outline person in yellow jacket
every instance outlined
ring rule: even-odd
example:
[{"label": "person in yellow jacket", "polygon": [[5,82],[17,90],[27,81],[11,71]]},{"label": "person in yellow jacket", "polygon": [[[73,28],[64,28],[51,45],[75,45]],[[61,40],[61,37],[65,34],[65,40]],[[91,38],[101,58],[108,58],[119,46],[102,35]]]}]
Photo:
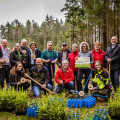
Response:
[{"label": "person in yellow jacket", "polygon": [[110,96],[111,90],[111,85],[110,84],[108,72],[104,69],[101,62],[100,61],[96,61],[95,64],[95,76],[93,80],[91,81],[90,82],[88,86],[89,89],[92,94],[95,94],[106,95]]}]

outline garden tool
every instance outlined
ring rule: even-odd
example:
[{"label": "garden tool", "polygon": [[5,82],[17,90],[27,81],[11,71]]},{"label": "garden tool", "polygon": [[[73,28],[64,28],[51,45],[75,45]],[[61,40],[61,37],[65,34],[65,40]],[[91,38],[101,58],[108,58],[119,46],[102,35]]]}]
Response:
[{"label": "garden tool", "polygon": [[53,85],[53,89],[55,86],[55,82],[53,74],[52,62],[50,65],[51,69],[52,79]]},{"label": "garden tool", "polygon": [[[109,62],[109,73],[110,83],[110,87],[112,84],[110,72],[111,70],[111,64]],[[112,94],[114,94],[114,90],[112,86],[111,88],[112,92]]]},{"label": "garden tool", "polygon": [[84,91],[80,91],[79,94],[81,97],[85,95],[88,95],[97,97],[101,97],[108,98],[108,96],[106,94],[105,96],[92,94],[84,93]]},{"label": "garden tool", "polygon": [[30,79],[37,84],[42,88],[49,92],[49,93],[54,94],[53,92],[45,87],[46,88],[42,87],[42,85],[31,77],[27,74],[25,74],[25,78],[26,77]]}]

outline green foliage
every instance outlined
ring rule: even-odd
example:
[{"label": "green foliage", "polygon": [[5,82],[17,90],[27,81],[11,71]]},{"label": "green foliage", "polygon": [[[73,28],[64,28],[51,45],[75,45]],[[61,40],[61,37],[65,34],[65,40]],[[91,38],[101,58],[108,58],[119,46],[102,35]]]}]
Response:
[{"label": "green foliage", "polygon": [[112,115],[112,116],[116,115],[120,115],[120,86],[117,91],[117,93],[115,93],[112,97],[111,95],[108,103],[108,108]]},{"label": "green foliage", "polygon": [[27,93],[22,91],[17,91],[13,89],[11,90],[10,88],[7,92],[5,89],[4,87],[4,89],[0,89],[0,94],[1,92],[0,97],[0,109],[3,110],[7,111],[10,110],[8,111],[12,110],[16,110],[14,111],[19,112],[20,111],[21,112],[25,112],[27,107],[28,99]]},{"label": "green foliage", "polygon": [[52,96],[50,95],[43,95],[41,99],[34,100],[30,103],[28,104],[34,103],[32,104],[37,103],[39,110],[38,117],[43,120],[59,120],[63,119],[61,120],[66,120],[66,103],[65,94],[63,94],[59,96],[57,95]]}]

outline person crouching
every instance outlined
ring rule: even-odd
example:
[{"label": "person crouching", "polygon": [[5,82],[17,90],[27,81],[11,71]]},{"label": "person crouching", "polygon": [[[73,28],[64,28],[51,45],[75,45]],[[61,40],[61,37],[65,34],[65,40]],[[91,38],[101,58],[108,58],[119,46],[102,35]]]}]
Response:
[{"label": "person crouching", "polygon": [[16,89],[18,89],[18,90],[20,89],[23,90],[21,89],[25,90],[29,88],[30,84],[28,81],[29,80],[24,77],[25,72],[23,66],[21,62],[17,62],[13,68],[12,68],[10,72],[10,77],[9,75],[10,79],[10,85]]},{"label": "person crouching", "polygon": [[[42,85],[42,88],[37,84],[33,82],[32,83],[32,87],[34,96],[37,97],[40,95],[41,95],[41,89],[47,88],[51,90],[52,90],[52,87],[49,83],[50,79],[48,70],[47,69],[47,68],[42,65],[42,59],[40,58],[36,58],[36,66],[32,67],[30,70],[30,76],[35,80]],[[45,92],[46,94],[46,91]]]},{"label": "person crouching", "polygon": [[68,60],[63,60],[62,63],[62,67],[61,68],[57,70],[55,77],[55,80],[58,84],[55,89],[57,92],[57,93],[61,93],[63,90],[64,87],[67,93],[68,92],[71,90],[74,90],[74,81],[73,83],[74,79],[74,75],[73,70],[68,67]]},{"label": "person crouching", "polygon": [[102,63],[100,61],[96,61],[95,64],[95,76],[93,80],[91,81],[90,82],[88,86],[89,86],[93,85],[92,89],[91,87],[88,87],[91,93],[94,94],[106,95],[110,96],[111,90],[111,86],[109,80],[109,76],[107,72],[103,67]]}]

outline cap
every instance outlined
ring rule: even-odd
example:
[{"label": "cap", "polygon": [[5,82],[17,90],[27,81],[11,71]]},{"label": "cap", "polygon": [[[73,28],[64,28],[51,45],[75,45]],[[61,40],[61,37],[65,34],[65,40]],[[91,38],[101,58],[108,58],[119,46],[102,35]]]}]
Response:
[{"label": "cap", "polygon": [[62,43],[62,46],[67,46],[67,43]]}]

